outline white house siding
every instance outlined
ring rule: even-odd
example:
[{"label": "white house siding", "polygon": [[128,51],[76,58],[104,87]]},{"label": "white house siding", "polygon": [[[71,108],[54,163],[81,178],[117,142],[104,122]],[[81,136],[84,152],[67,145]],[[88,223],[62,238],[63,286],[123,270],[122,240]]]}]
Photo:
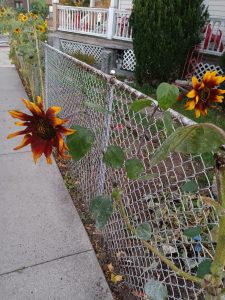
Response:
[{"label": "white house siding", "polygon": [[119,9],[131,9],[132,7],[132,0],[119,0]]},{"label": "white house siding", "polygon": [[205,1],[209,8],[209,11],[210,17],[217,18],[225,18],[225,0],[205,0]]}]

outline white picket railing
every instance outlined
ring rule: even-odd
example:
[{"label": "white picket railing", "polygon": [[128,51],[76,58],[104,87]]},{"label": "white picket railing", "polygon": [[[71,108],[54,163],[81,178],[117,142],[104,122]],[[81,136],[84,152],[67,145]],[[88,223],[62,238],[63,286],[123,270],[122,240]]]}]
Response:
[{"label": "white picket railing", "polygon": [[108,10],[106,9],[87,8],[83,7],[78,7],[64,6],[58,5],[59,19],[59,23],[58,30],[64,31],[73,32],[98,36],[106,36],[108,29]]},{"label": "white picket railing", "polygon": [[132,30],[129,24],[129,20],[131,12],[125,10],[109,9],[90,8],[82,7],[76,7],[57,5],[58,13],[58,30],[62,31],[73,32],[84,34],[99,36],[124,40],[132,41]]},{"label": "white picket railing", "polygon": [[221,19],[211,18],[209,23],[205,26],[204,31],[204,39],[201,45],[202,51],[202,52],[210,54],[212,54],[220,56],[225,50],[225,19]]},{"label": "white picket railing", "polygon": [[114,27],[115,29],[114,36],[112,36],[116,39],[127,40],[132,40],[132,29],[129,22],[131,12],[124,10],[115,10],[115,15],[114,19],[115,23]]}]

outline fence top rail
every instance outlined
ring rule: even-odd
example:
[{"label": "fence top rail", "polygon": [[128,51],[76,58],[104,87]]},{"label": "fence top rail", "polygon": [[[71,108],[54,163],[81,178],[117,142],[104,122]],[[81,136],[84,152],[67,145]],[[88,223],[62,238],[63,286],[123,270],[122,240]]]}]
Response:
[{"label": "fence top rail", "polygon": [[[108,83],[113,85],[124,91],[128,92],[130,95],[138,99],[148,99],[152,101],[153,105],[158,105],[158,102],[154,99],[131,87],[125,83],[119,80],[115,77],[111,75],[109,75],[91,66],[86,63],[79,60],[55,48],[51,46],[46,43],[42,43],[43,47],[53,50],[57,53],[72,61],[79,66],[80,66],[84,69],[107,81]],[[170,113],[171,112],[172,116],[178,119],[185,125],[192,125],[197,123],[184,116],[178,112],[173,110],[174,109],[169,109]]]},{"label": "fence top rail", "polygon": [[107,12],[110,10],[102,8],[98,8],[82,7],[75,7],[71,6],[57,5],[57,8],[60,10],[67,10],[82,11],[86,11],[101,12]]}]

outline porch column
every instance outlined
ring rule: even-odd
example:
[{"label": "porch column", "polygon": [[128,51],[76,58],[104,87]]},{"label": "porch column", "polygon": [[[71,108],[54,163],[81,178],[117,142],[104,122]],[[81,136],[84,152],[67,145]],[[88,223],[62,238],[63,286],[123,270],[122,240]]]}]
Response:
[{"label": "porch column", "polygon": [[94,8],[95,6],[95,0],[90,0],[90,8]]},{"label": "porch column", "polygon": [[59,21],[58,10],[57,6],[59,2],[59,0],[54,0],[52,1],[53,9],[53,30],[56,31],[58,30]]},{"label": "porch column", "polygon": [[119,8],[118,7],[118,0],[111,0],[109,9],[108,24],[108,30],[107,37],[108,39],[112,39],[115,32],[115,9]]},{"label": "porch column", "polygon": [[118,0],[111,0],[110,4],[110,8],[118,8]]}]

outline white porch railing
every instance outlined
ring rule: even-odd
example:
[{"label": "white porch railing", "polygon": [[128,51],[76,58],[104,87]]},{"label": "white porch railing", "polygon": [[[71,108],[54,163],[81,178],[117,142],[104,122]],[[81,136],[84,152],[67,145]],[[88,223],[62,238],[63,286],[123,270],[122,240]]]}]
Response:
[{"label": "white porch railing", "polygon": [[82,7],[76,7],[57,5],[58,19],[58,25],[57,29],[61,31],[74,32],[82,34],[86,34],[90,35],[106,37],[110,39],[114,38],[128,41],[132,41],[132,30],[129,24],[129,20],[131,12],[125,10],[109,9],[90,8]]},{"label": "white porch railing", "polygon": [[115,10],[115,18],[114,16],[115,23],[114,27],[115,29],[114,36],[112,36],[116,39],[127,40],[132,40],[132,29],[130,25],[129,20],[131,14],[132,13],[125,10]]},{"label": "white porch railing", "polygon": [[220,56],[225,50],[225,19],[219,19],[211,18],[210,22],[205,26],[204,31],[204,39],[201,46],[202,50],[202,52],[210,54],[212,54]]},{"label": "white porch railing", "polygon": [[59,23],[58,30],[64,31],[73,32],[98,36],[106,36],[108,29],[108,9],[100,9],[80,7],[63,6],[59,5],[58,7],[59,17]]}]

